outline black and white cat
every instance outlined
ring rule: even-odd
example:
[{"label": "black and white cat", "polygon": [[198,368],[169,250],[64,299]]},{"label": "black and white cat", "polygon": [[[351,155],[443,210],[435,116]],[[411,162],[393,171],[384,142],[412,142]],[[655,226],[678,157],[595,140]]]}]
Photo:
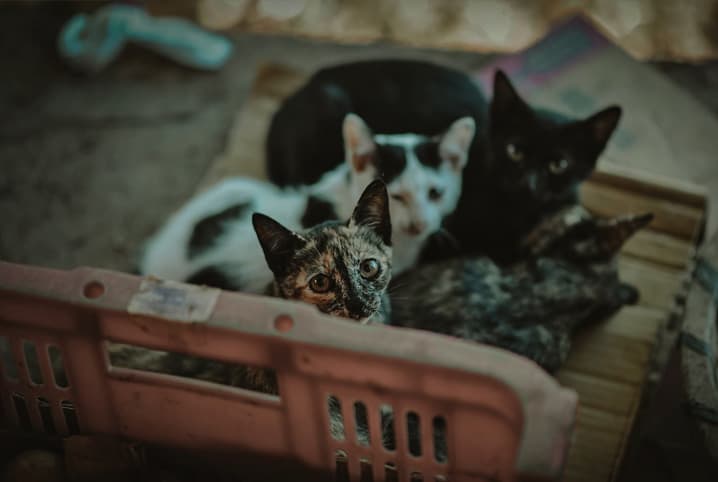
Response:
[{"label": "black and white cat", "polygon": [[360,117],[349,113],[342,124],[346,162],[327,173],[314,185],[301,188],[279,188],[270,183],[242,177],[227,179],[195,197],[172,216],[146,246],[140,265],[141,273],[167,279],[190,282],[249,292],[261,293],[272,279],[250,220],[252,212],[260,212],[270,216],[290,230],[300,231],[328,220],[348,219],[364,188],[375,178],[383,178],[391,197],[390,210],[392,223],[393,271],[399,273],[414,265],[424,244],[431,234],[440,229],[444,217],[454,211],[460,196],[463,170],[467,162],[469,147],[474,137],[475,125],[473,119],[466,117],[454,121],[442,135],[431,137],[413,134],[374,135]]},{"label": "black and white cat", "polygon": [[517,243],[543,216],[577,200],[577,187],[593,170],[621,115],[620,107],[609,107],[583,120],[573,120],[531,107],[520,97],[504,73],[499,71],[495,74],[493,99],[489,103],[472,79],[459,71],[426,62],[410,60],[378,60],[344,64],[320,70],[299,90],[287,99],[273,117],[267,140],[267,164],[270,180],[281,185],[301,185],[309,183],[341,162],[341,121],[347,112],[356,112],[382,132],[412,132],[432,136],[457,117],[470,116],[475,120],[478,134],[472,143],[463,182],[462,195],[455,214],[447,220],[446,228],[457,240],[462,254],[484,254],[502,262],[511,262],[520,257]]}]

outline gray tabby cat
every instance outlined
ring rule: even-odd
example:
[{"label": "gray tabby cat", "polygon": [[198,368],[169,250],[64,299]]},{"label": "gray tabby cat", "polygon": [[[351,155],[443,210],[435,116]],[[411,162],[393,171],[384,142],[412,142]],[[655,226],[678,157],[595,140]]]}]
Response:
[{"label": "gray tabby cat", "polygon": [[[386,292],[391,276],[391,225],[387,190],[383,182],[377,179],[365,188],[348,222],[329,221],[299,233],[291,231],[267,216],[255,213],[252,220],[268,265],[274,276],[274,281],[267,289],[267,293],[277,297],[301,301],[315,305],[321,312],[362,322],[386,322],[389,315],[389,302]],[[278,394],[277,378],[272,370],[233,365],[171,353],[154,351],[125,345],[111,345],[109,349],[111,362],[115,366],[160,372],[231,385],[272,394]]]},{"label": "gray tabby cat", "polygon": [[447,334],[508,349],[532,359],[549,372],[555,372],[567,358],[574,330],[588,322],[608,316],[625,304],[635,303],[638,298],[638,290],[619,281],[615,258],[618,251],[628,238],[651,221],[653,215],[628,216],[610,219],[597,219],[575,214],[578,208],[571,208],[551,218],[529,235],[524,242],[529,255],[528,261],[509,267],[501,267],[486,257],[457,258],[419,267],[396,279],[391,289],[392,324]]}]

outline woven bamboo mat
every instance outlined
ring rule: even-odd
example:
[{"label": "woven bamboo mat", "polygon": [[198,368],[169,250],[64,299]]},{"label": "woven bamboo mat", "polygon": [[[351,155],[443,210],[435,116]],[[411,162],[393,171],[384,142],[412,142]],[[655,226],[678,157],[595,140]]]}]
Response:
[{"label": "woven bamboo mat", "polygon": [[[640,232],[626,244],[619,260],[620,277],[641,289],[641,301],[635,306],[625,307],[613,317],[578,335],[566,365],[558,374],[559,381],[579,392],[580,402],[578,421],[566,470],[565,481],[609,481],[616,476],[643,392],[658,336],[671,317],[680,316],[697,239],[704,225],[706,198],[702,188],[617,167],[602,167],[582,188],[583,203],[592,212],[604,216],[651,211],[656,216],[649,229]],[[226,149],[213,163],[200,184],[201,190],[227,176],[242,175],[264,178],[264,143],[271,116],[282,100],[304,82],[308,76],[280,66],[270,65],[261,68],[250,95],[231,128]]]}]

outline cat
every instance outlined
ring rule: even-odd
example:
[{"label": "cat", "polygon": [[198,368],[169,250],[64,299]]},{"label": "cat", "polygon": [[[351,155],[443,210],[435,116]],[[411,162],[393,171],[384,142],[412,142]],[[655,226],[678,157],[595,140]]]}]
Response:
[{"label": "cat", "polygon": [[[348,222],[327,221],[300,233],[291,231],[266,215],[254,213],[252,221],[267,264],[275,279],[265,291],[273,296],[313,304],[323,313],[361,322],[371,321],[381,323],[387,321],[390,310],[386,289],[391,278],[391,224],[388,195],[383,181],[375,180],[365,188]],[[272,370],[227,364],[185,355],[148,350],[144,348],[113,344],[108,350],[112,364],[121,367],[155,371],[232,385],[273,394],[279,393],[276,376]]]},{"label": "cat", "polygon": [[[485,126],[484,115],[486,105],[482,93],[466,75],[452,69],[421,61],[407,60],[378,60],[342,64],[320,70],[298,91],[286,98],[272,117],[266,140],[266,153],[268,178],[279,186],[314,184],[327,172],[339,165],[345,153],[342,138],[342,123],[348,113],[356,113],[378,132],[389,134],[412,132],[427,136],[434,136],[455,120],[464,117],[473,118],[479,131]],[[472,145],[481,137],[476,135]]]},{"label": "cat", "polygon": [[500,266],[485,256],[455,258],[417,267],[396,279],[391,287],[392,325],[422,329],[498,346],[528,357],[551,373],[557,371],[568,356],[573,332],[587,323],[607,317],[624,305],[635,303],[638,298],[637,289],[619,280],[615,259],[618,251],[628,238],[651,221],[652,214],[601,219],[576,214],[578,207],[564,209],[548,220],[549,227],[540,226],[523,241],[529,243],[526,261],[507,267]]},{"label": "cat", "polygon": [[[575,202],[578,185],[590,174],[620,119],[621,109],[616,106],[608,107],[583,120],[573,120],[555,113],[533,108],[520,97],[505,74],[497,69],[494,80],[494,94],[490,103],[468,75],[450,68],[417,60],[374,60],[337,65],[320,70],[299,90],[284,101],[272,118],[266,142],[267,166],[270,180],[282,186],[310,184],[342,161],[341,121],[346,112],[355,112],[382,132],[389,133],[406,131],[431,136],[452,120],[466,115],[474,119],[477,133],[469,148],[469,159],[463,178],[462,194],[455,213],[446,220],[445,230],[455,238],[457,249],[447,254],[483,254],[505,264],[519,260],[518,240],[525,235],[546,215]],[[424,260],[433,260],[447,255],[435,241],[426,250]]]},{"label": "cat", "polygon": [[[621,116],[620,106],[610,106],[582,120],[570,120],[559,114],[533,108],[521,98],[505,74],[498,69],[494,78],[493,97],[490,104],[488,134],[482,162],[467,169],[464,186],[464,193],[453,216],[447,220],[447,228],[457,239],[463,254],[486,254],[499,263],[508,264],[520,259],[521,251],[520,240],[539,224],[543,218],[579,202],[578,189],[581,183],[591,175]],[[476,230],[475,224],[491,229]]]},{"label": "cat", "polygon": [[271,279],[271,274],[261,256],[261,250],[252,229],[250,212],[257,211],[272,216],[288,228],[296,231],[328,220],[348,218],[364,187],[375,178],[383,178],[391,198],[390,205],[394,251],[392,267],[394,273],[400,273],[415,264],[426,241],[432,233],[441,229],[443,218],[454,210],[459,199],[462,173],[467,160],[469,146],[474,136],[474,121],[467,117],[454,120],[443,134],[432,138],[413,134],[374,135],[361,118],[354,114],[347,114],[342,125],[346,161],[325,175],[313,186],[281,189],[267,182],[240,177],[227,179],[192,199],[173,216],[146,245],[140,264],[140,272],[163,278],[249,292],[261,293]]}]

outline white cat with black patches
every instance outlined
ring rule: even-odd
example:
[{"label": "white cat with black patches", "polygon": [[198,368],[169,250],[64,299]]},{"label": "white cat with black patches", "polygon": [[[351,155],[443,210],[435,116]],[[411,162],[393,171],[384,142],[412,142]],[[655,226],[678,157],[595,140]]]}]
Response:
[{"label": "white cat with black patches", "polygon": [[251,222],[251,214],[256,211],[270,216],[289,229],[297,232],[328,220],[349,218],[365,187],[375,178],[384,178],[389,194],[393,252],[392,270],[395,275],[415,265],[423,246],[430,235],[441,229],[442,220],[455,209],[461,193],[462,176],[475,130],[474,120],[470,117],[458,118],[442,135],[431,137],[411,134],[373,135],[361,118],[354,114],[347,114],[343,124],[346,162],[326,174],[314,185],[298,188],[280,188],[270,183],[242,177],[227,179],[195,197],[174,214],[146,246],[140,265],[143,274],[249,292],[261,293],[272,280]]}]

